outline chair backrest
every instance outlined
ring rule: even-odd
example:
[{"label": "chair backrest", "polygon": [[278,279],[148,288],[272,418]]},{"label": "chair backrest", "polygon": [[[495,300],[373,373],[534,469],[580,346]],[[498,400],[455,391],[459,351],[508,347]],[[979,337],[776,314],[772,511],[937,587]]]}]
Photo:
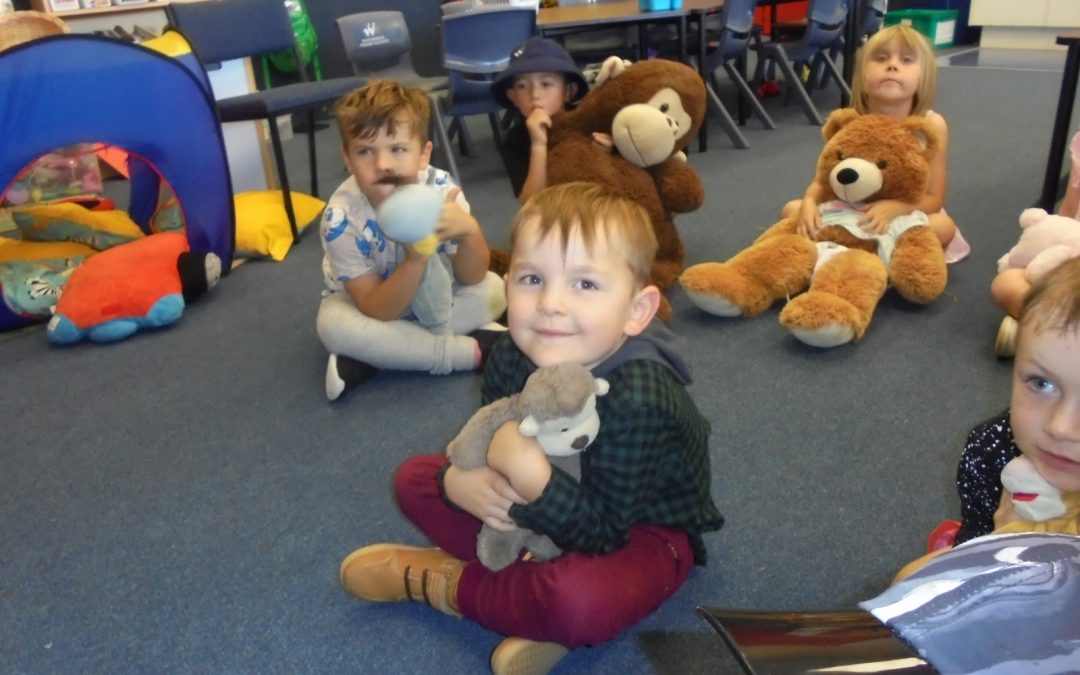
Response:
[{"label": "chair backrest", "polygon": [[843,37],[848,11],[848,0],[810,0],[807,17],[808,17],[807,29],[802,41],[803,49],[814,50],[825,48],[835,44]]},{"label": "chair backrest", "polygon": [[810,0],[807,12],[807,18],[810,23],[816,23],[829,29],[837,25],[841,31],[848,15],[848,0]]},{"label": "chair backrest", "polygon": [[[243,57],[260,56],[283,50],[293,50],[298,64],[302,62],[284,0],[206,0],[198,2],[172,2],[166,8],[170,24],[185,36],[203,64],[214,64]],[[303,68],[299,68],[301,76],[307,78]]]},{"label": "chair backrest", "polygon": [[343,44],[345,53],[356,75],[379,75],[390,79],[405,80],[418,76],[412,63],[410,34],[403,14],[398,11],[375,11],[356,13],[340,17],[336,21]]},{"label": "chair backrest", "polygon": [[887,0],[859,0],[862,4],[861,12],[862,20],[862,24],[859,31],[860,36],[866,36],[874,33],[881,29],[887,9]]},{"label": "chair backrest", "polygon": [[755,21],[755,12],[757,5],[757,0],[726,0],[719,19],[720,40],[725,60],[734,58],[746,53],[751,39]]},{"label": "chair backrest", "polygon": [[499,7],[445,15],[442,22],[443,64],[447,69],[476,74],[492,74],[500,72],[508,65],[511,51],[536,33],[536,12],[531,8]]}]

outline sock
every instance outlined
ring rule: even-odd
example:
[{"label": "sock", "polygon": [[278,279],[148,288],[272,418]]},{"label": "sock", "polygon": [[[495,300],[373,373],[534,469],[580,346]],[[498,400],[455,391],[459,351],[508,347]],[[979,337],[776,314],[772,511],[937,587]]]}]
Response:
[{"label": "sock", "polygon": [[482,328],[469,333],[468,336],[474,339],[477,345],[476,356],[477,354],[476,369],[482,368],[492,348],[501,337],[507,334],[507,330],[493,330]]}]

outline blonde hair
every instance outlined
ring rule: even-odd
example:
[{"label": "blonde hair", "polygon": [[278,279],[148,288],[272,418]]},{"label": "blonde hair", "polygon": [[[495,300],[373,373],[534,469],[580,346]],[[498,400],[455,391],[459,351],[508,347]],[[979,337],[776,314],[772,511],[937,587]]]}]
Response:
[{"label": "blonde hair", "polygon": [[1024,298],[1019,318],[1021,328],[1030,324],[1035,331],[1051,330],[1066,333],[1080,331],[1080,258],[1072,258],[1052,270],[1032,286]]},{"label": "blonde hair", "polygon": [[909,26],[897,24],[885,28],[871,36],[859,50],[856,56],[851,88],[853,107],[861,114],[868,114],[868,96],[863,82],[866,65],[875,53],[895,42],[903,49],[911,50],[917,57],[922,67],[922,75],[915,94],[910,115],[923,115],[932,108],[936,88],[937,66],[932,47],[923,35]]},{"label": "blonde hair", "polygon": [[553,230],[559,233],[564,253],[572,233],[578,232],[587,250],[591,255],[598,231],[602,228],[612,252],[624,258],[639,288],[647,285],[658,244],[648,214],[642,206],[597,183],[583,182],[571,182],[547,188],[531,196],[517,213],[511,225],[510,245],[513,252],[525,224],[538,218],[538,238],[543,239]]},{"label": "blonde hair", "polygon": [[385,127],[391,135],[395,134],[397,124],[402,113],[407,115],[412,128],[412,133],[418,136],[422,145],[428,141],[428,131],[431,113],[428,98],[425,92],[419,89],[406,87],[393,80],[374,80],[365,85],[343,96],[333,105],[332,112],[337,120],[342,141],[345,146],[354,138],[372,138]]}]

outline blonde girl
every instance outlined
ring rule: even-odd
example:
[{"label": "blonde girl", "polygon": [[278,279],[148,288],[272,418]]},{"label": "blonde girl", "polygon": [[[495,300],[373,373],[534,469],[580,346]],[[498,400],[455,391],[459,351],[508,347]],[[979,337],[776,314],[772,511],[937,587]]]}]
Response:
[{"label": "blonde girl", "polygon": [[[876,201],[868,209],[861,224],[868,233],[884,233],[894,218],[919,210],[928,215],[929,224],[946,250],[946,260],[954,262],[966,256],[970,248],[959,233],[953,220],[943,209],[947,188],[948,126],[943,116],[932,109],[937,77],[937,66],[931,46],[921,34],[906,25],[893,25],[874,34],[857,53],[852,86],[853,108],[862,114],[881,114],[900,119],[913,115],[926,117],[940,139],[940,149],[932,163],[928,192],[916,203],[887,200]],[[781,214],[786,217],[798,214],[800,218],[799,232],[812,237],[821,226],[819,204],[823,199],[820,186],[813,182],[807,189],[802,199],[788,202]]]}]

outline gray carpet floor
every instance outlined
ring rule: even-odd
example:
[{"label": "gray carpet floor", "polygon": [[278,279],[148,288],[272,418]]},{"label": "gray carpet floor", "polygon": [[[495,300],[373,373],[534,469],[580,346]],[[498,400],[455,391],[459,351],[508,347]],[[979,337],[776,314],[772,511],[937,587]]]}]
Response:
[{"label": "gray carpet floor", "polygon": [[[280,263],[254,261],[237,269],[171,328],[113,344],[50,348],[39,328],[0,341],[0,407],[7,421],[0,445],[0,672],[18,673],[204,672],[209,673],[480,673],[501,636],[419,606],[370,606],[350,600],[337,586],[337,563],[356,546],[379,541],[423,542],[392,504],[390,476],[402,458],[441,449],[479,403],[479,377],[383,373],[335,405],[323,398],[324,353],[313,331],[321,284],[319,242],[309,235]],[[712,425],[713,493],[729,524],[706,538],[710,559],[664,607],[611,643],[573,652],[558,672],[665,673],[734,672],[734,662],[693,610],[698,605],[769,609],[844,609],[883,590],[900,565],[923,552],[926,534],[941,520],[958,514],[952,475],[967,429],[1006,406],[1010,365],[993,357],[993,340],[1000,316],[987,295],[997,259],[1018,238],[1017,216],[1039,193],[1061,70],[943,67],[936,106],[952,123],[949,207],[975,251],[952,268],[947,293],[928,308],[913,307],[888,294],[863,342],[826,352],[803,346],[780,329],[776,308],[754,319],[724,320],[701,314],[675,289],[673,328],[688,339],[697,380],[690,390]],[[821,135],[797,110],[771,98],[766,104],[780,126],[773,132],[748,123],[749,150],[735,150],[713,121],[708,152],[689,154],[708,191],[704,208],[677,219],[691,262],[725,259],[747,245],[811,179]],[[478,156],[459,159],[465,190],[493,245],[503,246],[515,204],[483,119],[470,120]],[[343,179],[333,128],[320,133],[323,196]],[[289,142],[294,185],[306,185],[303,141]],[[822,111],[837,104],[834,90],[815,95]]]}]

